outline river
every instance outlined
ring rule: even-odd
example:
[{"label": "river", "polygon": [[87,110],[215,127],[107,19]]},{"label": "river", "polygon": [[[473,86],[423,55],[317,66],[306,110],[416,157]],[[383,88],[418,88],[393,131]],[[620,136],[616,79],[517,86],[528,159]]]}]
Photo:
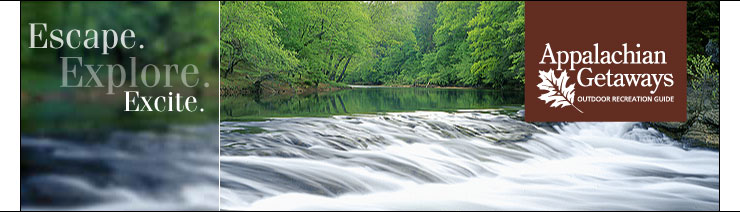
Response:
[{"label": "river", "polygon": [[522,121],[523,96],[489,90],[404,88],[356,88],[337,92],[268,100],[243,98],[221,99],[221,208],[228,210],[466,210],[717,210],[719,206],[719,157],[716,151],[682,148],[680,144],[655,130],[638,123],[569,123],[533,124]]},{"label": "river", "polygon": [[[218,135],[217,106],[208,107],[214,113],[129,113],[121,112],[125,106],[119,102],[79,102],[66,100],[27,102],[22,109],[20,146],[21,158],[21,210],[218,210]],[[203,102],[218,103],[214,98]]]}]

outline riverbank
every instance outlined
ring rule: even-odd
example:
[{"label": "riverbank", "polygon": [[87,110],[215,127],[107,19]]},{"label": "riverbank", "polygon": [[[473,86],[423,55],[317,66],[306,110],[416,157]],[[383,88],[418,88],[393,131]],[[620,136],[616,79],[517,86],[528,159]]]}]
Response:
[{"label": "riverbank", "polygon": [[687,93],[687,122],[645,122],[646,125],[654,128],[672,138],[682,143],[687,148],[697,147],[718,150],[720,143],[719,136],[720,112],[718,99],[714,100],[708,95],[703,95],[689,86]]},{"label": "riverbank", "polygon": [[414,85],[396,85],[392,84],[390,85],[348,85],[349,87],[356,88],[431,88],[452,89],[480,89],[482,88],[467,87],[447,86],[440,86],[432,85],[428,86]]},{"label": "riverbank", "polygon": [[[430,84],[410,84],[412,85],[406,84],[380,84],[376,85],[370,84],[350,84],[352,85],[347,85],[354,88],[385,88],[383,87],[392,88],[430,88],[453,89],[494,89],[489,87],[472,86],[468,87],[462,86],[445,86]],[[507,90],[521,90],[523,93],[523,89],[504,89]]]},{"label": "riverbank", "polygon": [[236,72],[226,77],[221,77],[220,84],[220,92],[221,96],[235,96],[258,95],[296,95],[313,93],[337,91],[344,89],[351,89],[351,87],[343,83],[331,82],[318,83],[317,85],[293,84],[273,79],[267,77],[251,78],[245,73]]}]

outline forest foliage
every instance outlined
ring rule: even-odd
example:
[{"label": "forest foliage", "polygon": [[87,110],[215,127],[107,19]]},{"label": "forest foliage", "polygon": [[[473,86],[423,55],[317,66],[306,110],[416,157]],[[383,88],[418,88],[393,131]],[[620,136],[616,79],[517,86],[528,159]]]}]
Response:
[{"label": "forest foliage", "polygon": [[[251,1],[247,2],[221,2],[221,72],[224,79],[245,78],[247,83],[258,83],[264,80],[275,80],[292,86],[316,86],[322,83],[370,84],[429,86],[459,86],[489,88],[522,89],[524,81],[524,2],[455,1],[391,2],[386,1],[312,2],[272,2]],[[687,2],[687,45],[688,55],[709,55],[707,46],[719,46],[719,6],[717,2]],[[718,63],[719,55],[711,55],[714,63]]]},{"label": "forest foliage", "polygon": [[524,2],[440,2],[436,1],[416,2],[359,1],[335,2],[272,2],[250,1],[246,2],[221,2],[221,74],[224,79],[246,78],[247,82],[258,83],[267,80],[279,81],[292,86],[317,86],[321,83],[381,84],[428,86],[458,86],[500,88],[522,88],[524,79]]}]

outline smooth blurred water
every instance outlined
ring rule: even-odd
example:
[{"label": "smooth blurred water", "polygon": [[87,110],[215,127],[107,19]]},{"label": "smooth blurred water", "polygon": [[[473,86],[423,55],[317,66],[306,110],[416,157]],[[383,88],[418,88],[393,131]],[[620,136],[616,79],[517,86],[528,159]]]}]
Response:
[{"label": "smooth blurred water", "polygon": [[23,210],[218,210],[218,170],[217,128],[215,124],[189,126],[171,126],[166,130],[117,130],[97,139],[85,140],[69,138],[56,138],[26,135],[21,137],[21,206]]},{"label": "smooth blurred water", "polygon": [[324,117],[278,118],[254,122],[221,122],[221,208],[228,210],[412,210],[554,210],[718,210],[719,192],[719,152],[695,149],[686,150],[665,135],[636,123],[577,123],[555,124],[550,131],[497,110],[471,110],[455,112],[412,112]]}]

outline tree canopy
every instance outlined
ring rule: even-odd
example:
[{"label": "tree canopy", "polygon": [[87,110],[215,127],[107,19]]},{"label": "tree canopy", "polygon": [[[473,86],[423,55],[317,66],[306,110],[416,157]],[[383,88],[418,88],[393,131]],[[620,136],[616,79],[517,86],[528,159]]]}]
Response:
[{"label": "tree canopy", "polygon": [[357,1],[337,2],[251,2],[226,2],[221,4],[221,41],[222,73],[226,79],[242,77],[253,79],[268,76],[293,86],[317,86],[321,83],[374,84],[414,85],[421,86],[461,86],[499,88],[519,88],[523,87],[524,13],[524,2],[518,2],[432,1],[422,2]]}]

